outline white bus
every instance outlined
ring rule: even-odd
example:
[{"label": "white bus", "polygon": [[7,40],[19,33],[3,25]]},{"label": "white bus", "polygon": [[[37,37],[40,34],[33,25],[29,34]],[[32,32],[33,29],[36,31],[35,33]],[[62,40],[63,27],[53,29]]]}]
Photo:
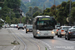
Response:
[{"label": "white bus", "polygon": [[55,29],[56,22],[54,18],[49,16],[36,16],[33,21],[33,35],[34,39],[36,37],[49,37],[54,38],[55,34],[52,30]]}]

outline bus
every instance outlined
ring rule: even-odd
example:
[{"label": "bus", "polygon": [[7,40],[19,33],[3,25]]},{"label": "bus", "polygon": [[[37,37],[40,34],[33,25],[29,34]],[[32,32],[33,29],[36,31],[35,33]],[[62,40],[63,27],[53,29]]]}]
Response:
[{"label": "bus", "polygon": [[54,28],[55,30],[55,25],[58,23],[56,21],[53,17],[49,16],[36,16],[33,21],[33,36],[34,38],[39,37],[49,37],[54,38],[55,34],[53,31]]}]

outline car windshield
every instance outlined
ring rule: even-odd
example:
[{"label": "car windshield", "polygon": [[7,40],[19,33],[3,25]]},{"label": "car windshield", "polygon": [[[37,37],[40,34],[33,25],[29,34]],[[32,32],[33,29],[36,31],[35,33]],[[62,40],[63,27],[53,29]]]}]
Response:
[{"label": "car windshield", "polygon": [[18,26],[23,26],[23,24],[18,24]]},{"label": "car windshield", "polygon": [[75,29],[72,29],[68,31],[75,32]]},{"label": "car windshield", "polygon": [[75,28],[75,26],[72,27]]},{"label": "car windshield", "polygon": [[33,28],[33,26],[27,26],[27,28]]},{"label": "car windshield", "polygon": [[53,26],[51,21],[37,21],[37,29],[44,30],[48,30],[53,29]]},{"label": "car windshield", "polygon": [[63,27],[63,29],[68,29],[72,27],[70,27]]}]

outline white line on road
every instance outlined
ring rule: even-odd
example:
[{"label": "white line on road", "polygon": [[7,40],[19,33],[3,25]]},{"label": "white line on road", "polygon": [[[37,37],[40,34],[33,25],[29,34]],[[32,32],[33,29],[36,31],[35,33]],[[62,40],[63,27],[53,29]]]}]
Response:
[{"label": "white line on road", "polygon": [[11,50],[13,50],[17,47],[15,45]]},{"label": "white line on road", "polygon": [[39,41],[43,42],[46,46],[47,45],[48,48],[49,46],[49,50],[51,50],[51,46],[47,43],[41,40]]}]

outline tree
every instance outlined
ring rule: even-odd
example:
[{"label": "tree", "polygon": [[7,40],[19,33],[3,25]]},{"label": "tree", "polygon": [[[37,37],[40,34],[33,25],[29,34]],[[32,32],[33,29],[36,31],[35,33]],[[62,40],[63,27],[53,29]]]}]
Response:
[{"label": "tree", "polygon": [[75,7],[72,7],[71,13],[72,17],[71,15],[72,20],[71,21],[75,22]]},{"label": "tree", "polygon": [[37,12],[42,13],[42,10],[37,7],[31,8],[33,7],[30,7],[28,13],[27,11],[26,16],[32,18],[32,16],[35,16],[33,14]]},{"label": "tree", "polygon": [[6,22],[10,24],[11,22],[10,17],[7,16],[6,18]]},{"label": "tree", "polygon": [[33,18],[39,15],[40,13],[38,11],[33,14]]}]

